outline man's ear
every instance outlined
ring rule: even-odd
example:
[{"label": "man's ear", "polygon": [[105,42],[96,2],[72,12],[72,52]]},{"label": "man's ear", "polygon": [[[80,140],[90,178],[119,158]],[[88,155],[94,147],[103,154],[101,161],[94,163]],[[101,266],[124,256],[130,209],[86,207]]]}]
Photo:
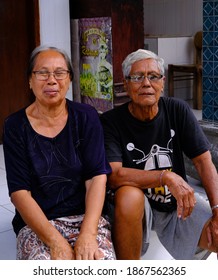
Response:
[{"label": "man's ear", "polygon": [[124,89],[126,91],[127,91],[127,87],[128,87],[126,79],[123,79]]},{"label": "man's ear", "polygon": [[163,77],[162,80],[163,78],[163,83],[162,92],[164,92],[165,85],[166,79],[166,77],[164,75]]}]

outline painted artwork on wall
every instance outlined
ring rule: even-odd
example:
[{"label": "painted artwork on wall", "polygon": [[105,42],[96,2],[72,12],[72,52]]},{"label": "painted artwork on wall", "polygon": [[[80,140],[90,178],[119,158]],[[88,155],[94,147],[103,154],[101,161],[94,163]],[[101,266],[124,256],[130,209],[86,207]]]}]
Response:
[{"label": "painted artwork on wall", "polygon": [[99,17],[97,18],[83,18],[78,20],[79,37],[80,59],[80,83],[81,101],[89,104],[95,107],[98,112],[101,113],[113,108],[113,78],[112,55],[112,45],[111,22],[111,17]]}]

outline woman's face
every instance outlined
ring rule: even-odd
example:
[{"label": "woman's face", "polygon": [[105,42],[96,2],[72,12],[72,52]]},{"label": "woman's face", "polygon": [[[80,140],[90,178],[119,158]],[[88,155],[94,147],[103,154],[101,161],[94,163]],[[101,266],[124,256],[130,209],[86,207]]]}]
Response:
[{"label": "woman's face", "polygon": [[[33,68],[33,72],[29,80],[30,87],[35,95],[37,101],[48,105],[55,104],[65,99],[66,94],[69,88],[71,80],[70,79],[70,74],[67,72],[68,70],[66,62],[63,56],[58,52],[54,50],[47,50],[38,54],[36,58],[35,64]],[[48,72],[50,73],[47,78],[43,81],[41,77],[45,76]],[[56,73],[56,79],[52,73]],[[34,71],[41,71],[36,73],[34,75]],[[58,79],[59,76],[62,79]],[[61,74],[64,73],[64,75]]]},{"label": "woman's face", "polygon": [[[131,99],[133,103],[143,107],[149,106],[156,106],[164,87],[164,81],[165,77],[160,76],[160,71],[157,62],[153,59],[145,59],[138,61],[133,64],[129,76],[145,76],[144,80],[140,82],[129,79],[130,80],[125,80],[125,84],[126,90]],[[150,80],[146,77],[160,77],[162,78],[152,80],[151,78]]]}]

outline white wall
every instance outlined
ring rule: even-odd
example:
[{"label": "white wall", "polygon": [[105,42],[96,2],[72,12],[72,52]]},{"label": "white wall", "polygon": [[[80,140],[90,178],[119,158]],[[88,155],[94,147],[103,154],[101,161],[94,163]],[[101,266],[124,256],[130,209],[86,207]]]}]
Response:
[{"label": "white wall", "polygon": [[[71,48],[70,27],[69,0],[39,0],[40,27],[40,40],[42,45],[46,44],[64,49],[68,54],[71,58]],[[72,84],[67,94],[67,98],[72,99]]]},{"label": "white wall", "polygon": [[[195,51],[194,46],[193,37],[196,32],[203,29],[203,0],[144,0],[144,29],[145,39],[144,37],[145,47],[156,53],[165,60],[165,73],[168,78],[168,64],[190,64],[194,62]],[[192,100],[192,82],[188,81],[179,82],[175,82],[175,96],[187,100]],[[168,83],[166,79],[165,88],[165,95],[168,91]]]},{"label": "white wall", "polygon": [[197,31],[202,30],[203,24],[203,0],[144,0],[144,33],[149,36],[153,35],[164,36],[172,36],[176,37],[183,36],[193,36]]},{"label": "white wall", "polygon": [[[203,0],[144,0],[144,34],[150,36],[164,37],[171,36],[175,37],[184,36],[193,36],[196,31],[202,29],[203,19]],[[65,49],[71,58],[71,36],[70,23],[69,0],[39,0],[40,14],[40,34],[41,44],[47,44],[56,46]],[[166,60],[170,56],[170,63],[175,63],[178,61],[172,59],[172,49],[178,48],[174,45],[170,44],[166,46],[162,43],[163,47],[159,46],[159,51]],[[183,53],[182,54],[184,60],[190,59],[190,53],[187,52],[187,58],[182,50],[181,52],[181,45],[176,51],[177,54]],[[68,99],[73,99],[72,90],[72,86],[71,86],[67,95]]]}]

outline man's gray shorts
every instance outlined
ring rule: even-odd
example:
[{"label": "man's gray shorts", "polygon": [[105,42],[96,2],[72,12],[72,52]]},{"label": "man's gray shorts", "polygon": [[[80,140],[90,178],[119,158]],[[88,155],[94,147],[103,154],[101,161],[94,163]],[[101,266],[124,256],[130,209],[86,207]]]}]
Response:
[{"label": "man's gray shorts", "polygon": [[[200,238],[201,233],[204,226],[207,221],[212,215],[211,209],[208,201],[197,193],[195,193],[196,200],[197,202],[192,213],[190,217],[185,220],[179,219],[177,216],[177,211],[169,212],[160,212],[156,210],[151,208],[147,198],[145,196],[145,214],[146,220],[144,228],[143,242],[141,255],[145,254],[148,248],[149,244],[151,230],[154,230],[156,232],[159,239],[162,244],[171,255],[174,259],[183,260],[188,260],[195,259],[195,254],[198,249],[198,242]],[[114,204],[108,203],[108,218],[113,225]]]},{"label": "man's gray shorts", "polygon": [[195,193],[196,200],[197,202],[191,215],[185,220],[177,218],[177,211],[169,212],[160,212],[156,210],[151,208],[147,198],[145,196],[145,208],[146,226],[144,227],[143,246],[141,255],[145,254],[148,248],[150,237],[151,230],[155,231],[160,241],[167,251],[172,255],[174,259],[187,260],[193,260],[198,247],[198,242],[200,238],[201,233],[204,226],[207,221],[212,215],[211,209],[208,201],[197,193]]}]

